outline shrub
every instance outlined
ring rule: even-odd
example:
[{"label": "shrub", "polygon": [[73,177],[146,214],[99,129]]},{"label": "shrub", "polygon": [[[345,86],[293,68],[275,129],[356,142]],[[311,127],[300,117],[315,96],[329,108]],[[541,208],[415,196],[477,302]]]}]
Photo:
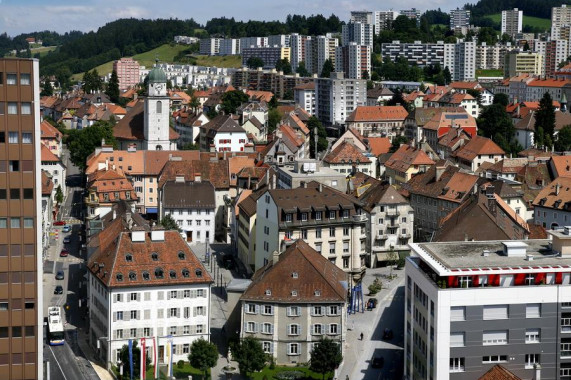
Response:
[{"label": "shrub", "polygon": [[300,379],[304,378],[305,374],[303,372],[299,371],[282,371],[275,375],[275,377],[279,380],[291,380]]},{"label": "shrub", "polygon": [[181,369],[183,368],[185,363],[184,362],[183,360],[179,360],[177,363],[177,367]]},{"label": "shrub", "polygon": [[371,285],[368,286],[368,291],[369,289],[370,294],[375,294],[382,290],[382,282],[377,278],[376,278]]}]

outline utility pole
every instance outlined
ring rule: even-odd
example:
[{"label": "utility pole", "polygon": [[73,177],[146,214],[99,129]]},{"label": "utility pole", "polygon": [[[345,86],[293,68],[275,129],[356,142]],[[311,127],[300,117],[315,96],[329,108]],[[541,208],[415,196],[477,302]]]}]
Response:
[{"label": "utility pole", "polygon": [[314,135],[315,153],[315,158],[317,161],[318,157],[318,128],[316,127],[314,127]]}]

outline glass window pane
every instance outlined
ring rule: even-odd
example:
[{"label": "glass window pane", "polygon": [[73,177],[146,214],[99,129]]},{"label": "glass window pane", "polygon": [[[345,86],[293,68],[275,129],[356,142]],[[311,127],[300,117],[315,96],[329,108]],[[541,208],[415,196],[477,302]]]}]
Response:
[{"label": "glass window pane", "polygon": [[20,218],[15,217],[10,219],[11,224],[11,228],[20,228]]},{"label": "glass window pane", "polygon": [[19,139],[19,137],[18,132],[9,132],[9,143],[18,143]]},{"label": "glass window pane", "polygon": [[21,114],[24,115],[30,115],[31,113],[31,103],[27,102],[22,102],[21,105]]},{"label": "glass window pane", "polygon": [[24,228],[32,228],[34,227],[34,223],[33,218],[24,218]]},{"label": "glass window pane", "polygon": [[20,76],[20,84],[23,85],[30,85],[30,81],[31,77],[30,74],[26,73],[21,73]]},{"label": "glass window pane", "polygon": [[6,83],[9,85],[16,85],[17,83],[17,74],[15,73],[8,73]]},{"label": "glass window pane", "polygon": [[24,132],[22,134],[22,142],[26,144],[31,144],[32,142],[32,133]]},{"label": "glass window pane", "polygon": [[18,110],[18,106],[16,102],[8,102],[8,114],[15,115],[16,115]]},{"label": "glass window pane", "polygon": [[0,228],[3,229],[7,228],[7,218],[0,218]]}]

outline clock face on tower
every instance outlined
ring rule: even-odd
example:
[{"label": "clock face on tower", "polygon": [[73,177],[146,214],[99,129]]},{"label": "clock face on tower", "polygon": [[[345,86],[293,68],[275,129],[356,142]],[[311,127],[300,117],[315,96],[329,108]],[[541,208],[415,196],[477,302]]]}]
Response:
[{"label": "clock face on tower", "polygon": [[158,92],[162,91],[163,87],[163,84],[159,84],[161,83],[155,85],[155,88]]}]

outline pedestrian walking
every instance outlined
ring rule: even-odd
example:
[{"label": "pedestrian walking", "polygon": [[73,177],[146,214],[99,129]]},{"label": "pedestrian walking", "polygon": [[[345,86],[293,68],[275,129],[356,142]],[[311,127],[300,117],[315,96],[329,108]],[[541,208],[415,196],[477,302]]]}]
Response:
[{"label": "pedestrian walking", "polygon": [[360,336],[360,340],[362,341],[364,337],[364,335],[361,331]]}]

